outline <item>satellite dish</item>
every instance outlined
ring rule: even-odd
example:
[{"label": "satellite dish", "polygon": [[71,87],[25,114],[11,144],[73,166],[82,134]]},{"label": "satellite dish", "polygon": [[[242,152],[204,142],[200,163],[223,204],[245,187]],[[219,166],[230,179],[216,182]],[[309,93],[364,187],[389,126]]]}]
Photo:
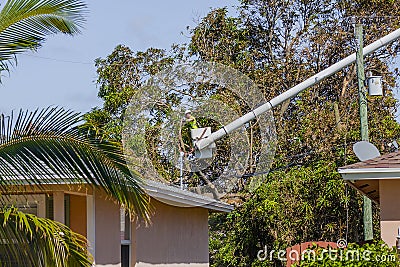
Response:
[{"label": "satellite dish", "polygon": [[358,157],[360,161],[364,161],[375,158],[381,156],[380,152],[379,151],[376,146],[371,143],[367,141],[361,141],[359,142],[358,142],[353,145],[353,150],[357,157]]}]

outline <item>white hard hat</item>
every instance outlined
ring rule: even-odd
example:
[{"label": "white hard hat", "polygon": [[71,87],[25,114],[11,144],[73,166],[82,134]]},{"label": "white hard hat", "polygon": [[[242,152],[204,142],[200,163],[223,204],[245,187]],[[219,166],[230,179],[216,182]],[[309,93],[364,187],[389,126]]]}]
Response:
[{"label": "white hard hat", "polygon": [[191,113],[191,109],[190,111],[189,109],[185,111],[185,114]]}]

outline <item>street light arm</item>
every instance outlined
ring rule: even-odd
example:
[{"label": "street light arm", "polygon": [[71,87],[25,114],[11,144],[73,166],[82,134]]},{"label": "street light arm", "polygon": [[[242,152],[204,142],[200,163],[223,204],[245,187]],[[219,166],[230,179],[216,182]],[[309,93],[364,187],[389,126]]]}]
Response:
[{"label": "street light arm", "polygon": [[[197,149],[201,150],[230,133],[241,127],[245,124],[256,118],[258,116],[277,106],[283,102],[295,96],[306,89],[316,84],[338,72],[356,61],[356,52],[322,71],[302,82],[255,109],[230,123],[210,135],[206,138],[200,140],[195,143]],[[385,46],[399,38],[400,38],[400,29],[397,30],[383,37],[364,48],[363,51],[364,56],[369,54]]]}]

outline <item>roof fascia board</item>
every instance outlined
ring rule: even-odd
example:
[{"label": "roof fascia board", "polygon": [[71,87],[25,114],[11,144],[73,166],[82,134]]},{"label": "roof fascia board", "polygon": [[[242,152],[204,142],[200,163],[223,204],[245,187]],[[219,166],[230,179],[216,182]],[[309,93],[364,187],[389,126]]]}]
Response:
[{"label": "roof fascia board", "polygon": [[377,180],[384,179],[400,179],[400,170],[395,171],[391,172],[383,171],[363,171],[363,169],[352,169],[350,172],[349,169],[345,171],[339,171],[339,172],[344,180],[362,180],[379,179]]},{"label": "roof fascia board", "polygon": [[201,207],[206,208],[212,210],[223,212],[231,212],[234,208],[233,206],[210,198],[205,199],[201,197],[196,197],[188,194],[175,192],[176,191],[171,191],[163,188],[159,188],[154,186],[148,185],[143,185],[145,191],[152,197],[164,200],[165,201],[172,205],[177,204],[180,206],[183,205],[183,207]]}]

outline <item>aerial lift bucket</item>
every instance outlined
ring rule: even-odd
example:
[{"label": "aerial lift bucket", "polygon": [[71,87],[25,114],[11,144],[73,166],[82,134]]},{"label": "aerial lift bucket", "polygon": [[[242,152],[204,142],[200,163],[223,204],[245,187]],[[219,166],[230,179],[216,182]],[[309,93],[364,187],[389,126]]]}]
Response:
[{"label": "aerial lift bucket", "polygon": [[[211,127],[207,127],[203,128],[191,129],[191,136],[194,143],[194,144],[198,141],[206,138],[211,135]],[[215,149],[217,144],[213,143],[206,148],[201,150],[195,150],[195,157],[198,159],[205,159],[212,158],[213,153],[213,149]]]}]

